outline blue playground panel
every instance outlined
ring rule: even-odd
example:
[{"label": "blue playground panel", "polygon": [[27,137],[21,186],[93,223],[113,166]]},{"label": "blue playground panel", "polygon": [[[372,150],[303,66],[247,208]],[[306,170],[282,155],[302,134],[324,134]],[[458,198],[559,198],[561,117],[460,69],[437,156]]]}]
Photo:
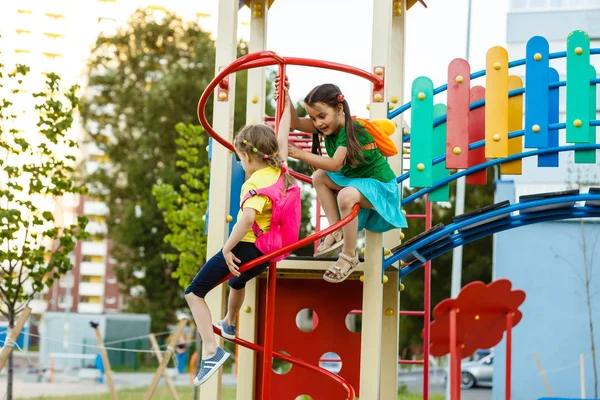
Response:
[{"label": "blue playground panel", "polygon": [[[16,348],[20,347],[21,349],[25,348],[26,344],[28,345],[28,335],[26,338],[26,333],[28,333],[28,328],[24,327],[16,342],[17,346],[14,347]],[[6,338],[6,331],[7,333],[6,327],[0,327],[0,347],[1,347],[5,344]]]},{"label": "blue playground panel", "polygon": [[551,398],[541,398],[537,400],[600,400],[600,399],[588,398],[585,399],[581,398],[560,398],[555,397]]}]

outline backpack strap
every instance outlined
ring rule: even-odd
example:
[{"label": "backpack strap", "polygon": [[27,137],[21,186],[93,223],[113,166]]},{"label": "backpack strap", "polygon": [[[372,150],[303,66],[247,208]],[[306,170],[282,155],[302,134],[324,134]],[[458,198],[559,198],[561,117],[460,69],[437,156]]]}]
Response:
[{"label": "backpack strap", "polygon": [[[259,195],[262,195],[267,197],[273,201],[269,193],[272,189],[271,188],[278,184],[280,180],[283,180],[283,172],[278,179],[274,184],[267,187],[262,188],[258,189],[251,189],[245,196],[240,205],[241,210],[245,202],[251,197]],[[264,232],[263,232],[255,221],[252,226],[253,233],[255,234],[257,238],[261,236]]]},{"label": "backpack strap", "polygon": [[[257,189],[251,189],[245,196],[241,203],[240,208],[243,209],[243,206],[246,201],[251,197],[262,194],[260,192],[261,189],[255,190]],[[263,234],[263,232],[255,221],[254,221],[251,228],[253,232],[257,238]]]}]

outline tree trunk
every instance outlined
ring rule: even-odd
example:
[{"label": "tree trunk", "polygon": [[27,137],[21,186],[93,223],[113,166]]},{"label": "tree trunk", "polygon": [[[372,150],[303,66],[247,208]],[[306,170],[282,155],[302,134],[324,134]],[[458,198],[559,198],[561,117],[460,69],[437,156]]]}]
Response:
[{"label": "tree trunk", "polygon": [[582,245],[583,251],[583,260],[584,264],[586,296],[588,311],[589,324],[591,343],[592,364],[594,373],[594,398],[598,398],[598,381],[596,359],[595,348],[594,331],[590,285],[591,277],[589,264],[587,254],[587,247],[583,220],[581,220]]},{"label": "tree trunk", "polygon": [[[16,345],[13,345],[13,350],[10,352],[8,360],[7,385],[6,400],[13,400],[13,380],[14,376],[13,371],[13,360],[14,348],[16,348]],[[6,338],[8,339],[10,331],[15,328],[15,319],[14,310],[9,310],[9,328],[6,334]]]}]

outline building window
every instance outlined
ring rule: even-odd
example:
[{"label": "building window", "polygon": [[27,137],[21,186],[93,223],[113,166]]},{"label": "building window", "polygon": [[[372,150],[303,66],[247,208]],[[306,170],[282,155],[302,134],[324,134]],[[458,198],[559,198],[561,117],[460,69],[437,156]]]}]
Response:
[{"label": "building window", "polygon": [[106,304],[116,304],[116,298],[114,297],[107,297],[106,300]]},{"label": "building window", "polygon": [[114,276],[112,276],[108,278],[107,277],[106,282],[108,284],[116,284],[117,282],[117,278]]},{"label": "building window", "polygon": [[57,20],[62,19],[64,19],[64,15],[55,13],[45,13],[45,17],[46,16],[53,19]]},{"label": "building window", "polygon": [[56,33],[48,32],[44,32],[44,36],[45,36],[50,39],[55,40],[64,38],[64,35]]},{"label": "building window", "polygon": [[97,276],[83,275],[80,281],[84,283],[102,283],[103,280],[101,276]]},{"label": "building window", "polygon": [[101,304],[101,297],[99,296],[80,296],[80,303],[100,304]]}]

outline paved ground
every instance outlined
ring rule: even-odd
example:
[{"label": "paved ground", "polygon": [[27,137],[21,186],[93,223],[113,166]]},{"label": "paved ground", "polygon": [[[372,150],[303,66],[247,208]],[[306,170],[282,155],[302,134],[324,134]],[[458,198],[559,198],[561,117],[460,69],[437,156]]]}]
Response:
[{"label": "paved ground", "polygon": [[[108,391],[106,384],[101,384],[88,380],[76,382],[69,382],[57,376],[57,382],[53,383],[43,382],[36,382],[34,377],[17,376],[14,389],[15,398],[36,398],[42,396],[58,396],[68,394],[93,394],[104,393]],[[153,374],[147,373],[114,373],[114,380],[117,388],[148,386],[153,378]],[[414,393],[422,393],[423,384],[421,373],[399,373],[399,383],[406,385],[409,392]],[[476,389],[462,390],[461,400],[491,400],[491,389],[478,388]],[[445,394],[445,389],[443,377],[433,375],[430,384],[430,394]],[[189,374],[173,376],[175,385],[189,385]],[[231,375],[223,375],[223,384],[231,386],[235,385],[235,378]],[[6,375],[1,375],[0,380],[1,393],[6,384]],[[161,385],[166,384],[162,379]]]},{"label": "paved ground", "polygon": [[[405,384],[410,393],[423,393],[423,377],[422,372],[400,372],[398,376],[398,381],[400,385]],[[461,392],[461,400],[491,400],[491,388],[473,388],[475,389],[463,390]],[[436,373],[434,372],[430,375],[429,394],[445,394],[445,384],[444,375],[440,372]]]},{"label": "paved ground", "polygon": [[[14,384],[14,398],[37,398],[43,396],[54,396],[95,394],[108,392],[108,388],[106,384],[97,383],[90,379],[75,381],[62,378],[64,377],[57,376],[54,383],[42,382],[37,382],[35,377],[29,376],[17,375]],[[117,389],[132,387],[149,386],[152,380],[154,375],[150,373],[113,373],[113,379]],[[173,376],[174,385],[190,385],[189,374]],[[223,375],[223,384],[230,386],[235,385],[235,378],[231,375]],[[3,393],[6,386],[6,377],[4,373],[0,378],[0,393]],[[165,385],[165,380],[161,379],[160,385]]]}]

